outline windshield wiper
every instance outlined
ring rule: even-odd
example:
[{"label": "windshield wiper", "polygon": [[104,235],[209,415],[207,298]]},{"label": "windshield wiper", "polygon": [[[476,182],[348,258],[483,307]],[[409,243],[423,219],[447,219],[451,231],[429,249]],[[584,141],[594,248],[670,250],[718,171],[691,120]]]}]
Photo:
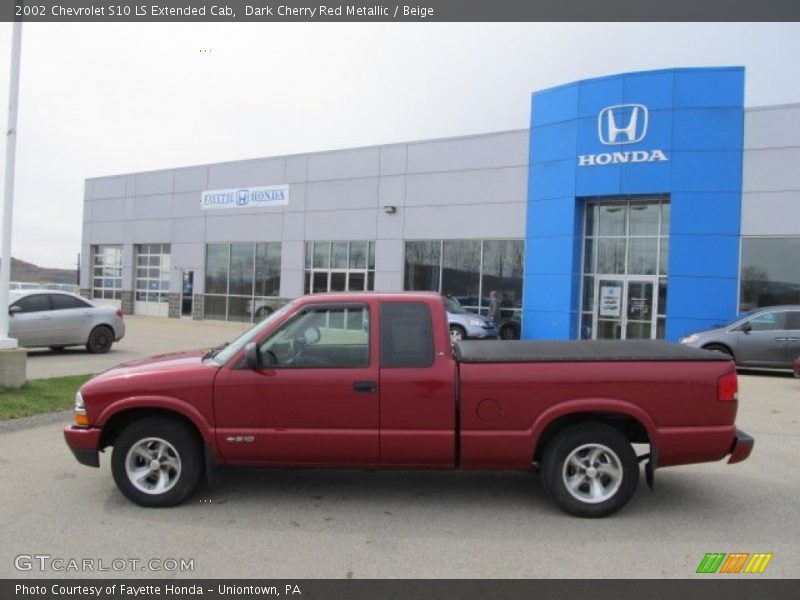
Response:
[{"label": "windshield wiper", "polygon": [[229,345],[229,342],[225,342],[208,350],[202,357],[202,360],[205,360],[209,358],[212,358],[219,352],[224,348]]}]

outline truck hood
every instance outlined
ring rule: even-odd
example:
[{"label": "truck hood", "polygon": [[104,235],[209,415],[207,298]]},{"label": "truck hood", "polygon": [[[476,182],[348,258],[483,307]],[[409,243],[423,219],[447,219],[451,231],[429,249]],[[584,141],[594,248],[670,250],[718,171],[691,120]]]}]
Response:
[{"label": "truck hood", "polygon": [[95,379],[104,379],[121,376],[181,370],[198,366],[202,361],[205,350],[188,351],[168,353],[130,361],[118,365],[99,374]]}]

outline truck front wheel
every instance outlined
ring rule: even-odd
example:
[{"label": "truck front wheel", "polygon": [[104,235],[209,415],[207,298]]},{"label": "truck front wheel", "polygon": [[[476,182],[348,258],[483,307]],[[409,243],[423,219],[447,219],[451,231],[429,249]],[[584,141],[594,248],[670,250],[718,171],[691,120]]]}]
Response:
[{"label": "truck front wheel", "polygon": [[545,489],[557,505],[565,511],[576,516],[593,518],[607,516],[619,510],[629,502],[635,492],[639,477],[639,463],[630,442],[617,430],[607,425],[598,423],[587,423],[568,427],[559,433],[545,448],[542,459],[542,477]]},{"label": "truck front wheel", "polygon": [[195,432],[186,424],[178,420],[161,417],[147,417],[133,423],[123,430],[114,446],[111,462],[112,472],[116,483],[122,493],[134,503],[149,507],[166,507],[181,503],[195,490],[201,479],[203,470],[201,442]]}]

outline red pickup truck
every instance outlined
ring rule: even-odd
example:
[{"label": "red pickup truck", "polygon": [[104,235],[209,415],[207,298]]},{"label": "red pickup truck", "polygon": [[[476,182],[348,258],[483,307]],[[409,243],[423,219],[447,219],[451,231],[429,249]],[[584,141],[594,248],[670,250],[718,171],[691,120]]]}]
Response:
[{"label": "red pickup truck", "polygon": [[[540,469],[545,488],[556,504],[571,514],[589,517],[605,516],[625,506],[637,488],[642,460],[651,487],[655,468],[723,459],[738,463],[748,457],[755,442],[733,425],[737,409],[737,380],[733,362],[720,353],[655,341],[639,342],[574,341],[570,342],[484,341],[451,343],[445,309],[440,295],[416,292],[391,294],[336,294],[307,296],[291,302],[229,344],[211,350],[164,355],[120,365],[86,382],[76,395],[75,424],[65,428],[65,438],[79,463],[99,467],[99,452],[112,445],[111,468],[118,487],[130,500],[145,506],[172,506],[188,498],[205,474],[211,476],[219,466],[438,469]],[[633,444],[645,444],[650,451],[637,457]]]}]

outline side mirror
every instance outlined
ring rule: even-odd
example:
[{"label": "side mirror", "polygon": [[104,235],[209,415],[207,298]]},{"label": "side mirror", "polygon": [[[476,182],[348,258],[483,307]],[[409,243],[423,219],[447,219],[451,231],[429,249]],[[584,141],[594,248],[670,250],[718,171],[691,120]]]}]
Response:
[{"label": "side mirror", "polygon": [[259,366],[259,359],[258,346],[256,342],[249,342],[245,347],[244,351],[245,355],[245,361],[247,368],[253,370],[257,370]]},{"label": "side mirror", "polygon": [[13,316],[15,314],[22,312],[22,308],[21,307],[17,305],[12,305],[14,306],[10,306],[8,311],[9,315]]},{"label": "side mirror", "polygon": [[752,326],[748,321],[741,326],[741,331],[745,333],[745,334],[749,334],[752,330]]}]

